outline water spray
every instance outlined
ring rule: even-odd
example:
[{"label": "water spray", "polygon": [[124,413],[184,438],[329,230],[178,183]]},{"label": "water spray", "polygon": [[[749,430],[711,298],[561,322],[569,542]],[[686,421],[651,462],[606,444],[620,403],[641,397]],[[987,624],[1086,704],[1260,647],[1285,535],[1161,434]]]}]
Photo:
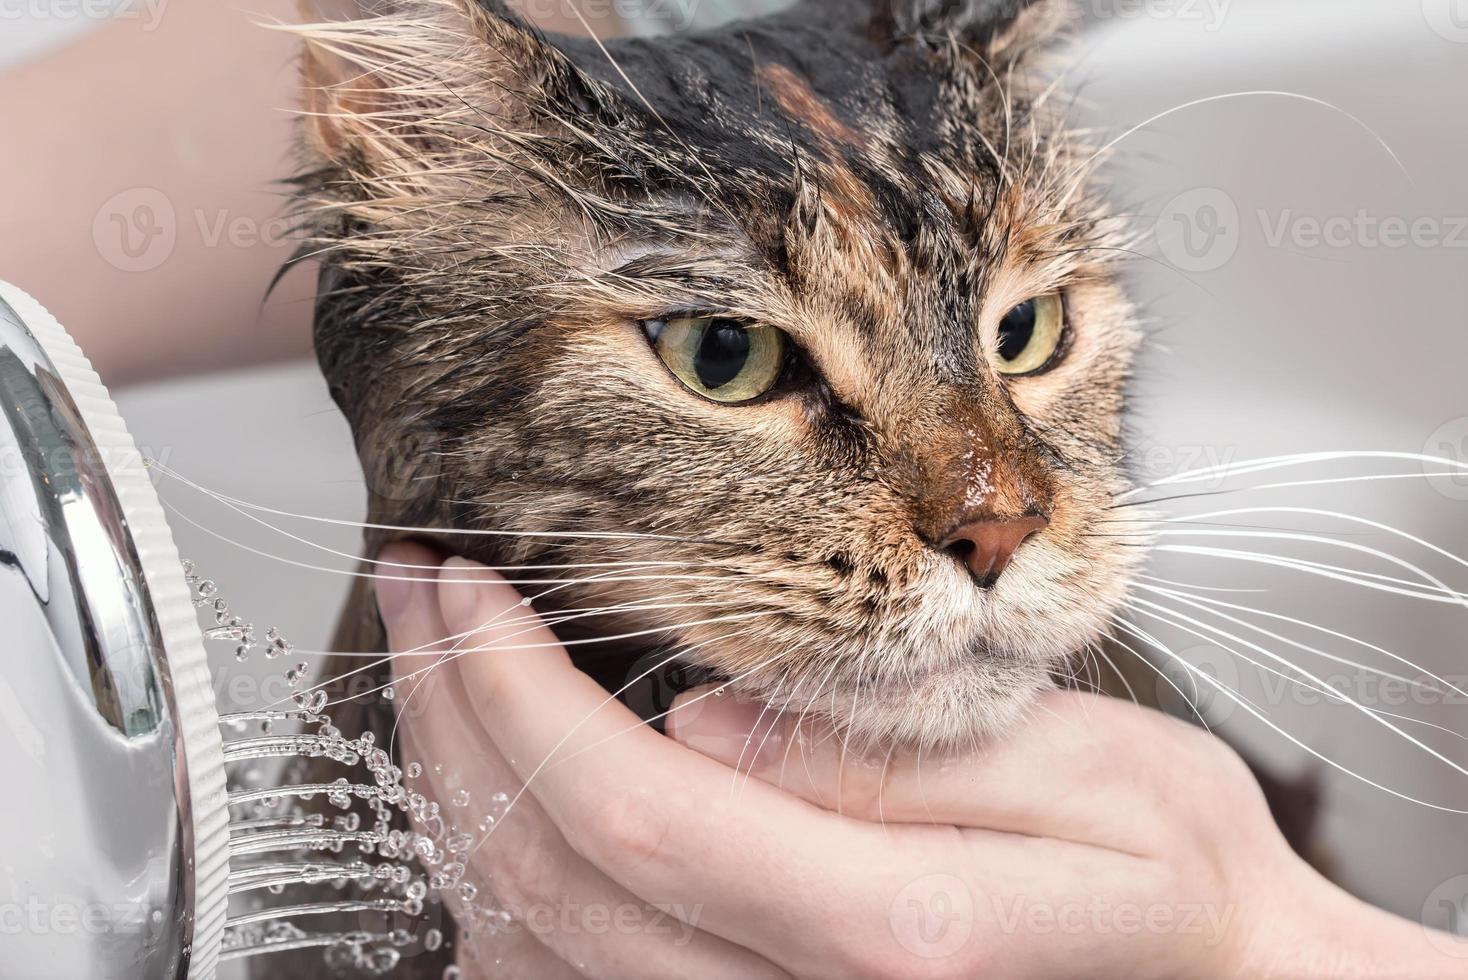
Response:
[{"label": "water spray", "polygon": [[[0,867],[0,912],[8,920],[0,975],[53,980],[210,980],[222,961],[316,948],[330,968],[369,976],[387,974],[411,948],[436,951],[446,939],[425,914],[451,893],[462,915],[494,926],[503,913],[478,903],[463,860],[476,837],[445,819],[437,804],[404,785],[404,773],[370,732],[344,733],[331,724],[325,691],[306,684],[307,664],[291,662],[292,644],[275,628],[260,629],[232,611],[219,586],[179,556],[149,473],[114,404],[84,356],[52,316],[25,293],[0,282],[0,645],[0,782],[10,791],[9,846]],[[219,715],[209,671],[210,648],[241,661],[257,656],[280,661],[293,694],[287,704]],[[328,782],[305,782],[307,762],[324,758],[339,765],[342,775]],[[320,928],[343,918],[381,928]]]}]

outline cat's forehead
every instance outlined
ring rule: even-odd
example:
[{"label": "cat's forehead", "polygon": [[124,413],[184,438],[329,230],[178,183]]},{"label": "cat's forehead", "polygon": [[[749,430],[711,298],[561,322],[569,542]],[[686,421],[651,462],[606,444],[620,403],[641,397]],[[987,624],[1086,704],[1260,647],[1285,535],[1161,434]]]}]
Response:
[{"label": "cat's forehead", "polygon": [[834,29],[793,16],[758,21],[713,32],[666,38],[628,40],[579,63],[617,87],[628,90],[638,105],[650,106],[659,121],[652,131],[695,153],[717,174],[727,177],[732,190],[767,196],[787,191],[803,163],[825,167],[828,181],[839,185],[822,189],[852,202],[860,197],[897,226],[914,221],[913,209],[931,208],[924,176],[935,164],[970,172],[967,179],[984,182],[998,170],[984,127],[981,87],[923,44],[882,45],[853,30]]}]

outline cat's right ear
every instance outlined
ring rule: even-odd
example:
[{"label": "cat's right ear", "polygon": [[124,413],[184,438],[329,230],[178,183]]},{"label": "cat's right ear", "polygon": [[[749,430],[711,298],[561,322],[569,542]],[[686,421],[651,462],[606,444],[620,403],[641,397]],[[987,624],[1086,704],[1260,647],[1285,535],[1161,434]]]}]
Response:
[{"label": "cat's right ear", "polygon": [[307,22],[290,29],[303,39],[302,68],[308,148],[325,159],[360,166],[383,162],[390,169],[426,155],[437,156],[462,139],[462,126],[509,132],[592,110],[614,114],[617,95],[579,70],[565,53],[496,0],[300,0]]}]

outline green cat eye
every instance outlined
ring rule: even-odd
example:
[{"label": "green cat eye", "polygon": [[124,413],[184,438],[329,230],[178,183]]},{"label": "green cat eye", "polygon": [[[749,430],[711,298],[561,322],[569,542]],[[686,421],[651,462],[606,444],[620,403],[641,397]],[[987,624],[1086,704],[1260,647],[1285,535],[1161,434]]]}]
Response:
[{"label": "green cat eye", "polygon": [[1061,293],[1055,292],[1033,298],[1011,309],[1000,322],[996,352],[999,373],[1010,376],[1019,376],[1039,373],[1053,365],[1061,348],[1065,332],[1065,311]]},{"label": "green cat eye", "polygon": [[787,361],[788,342],[785,333],[775,328],[720,316],[679,316],[643,322],[643,326],[658,355],[677,378],[691,390],[707,398],[724,403],[747,402],[768,392],[780,379]]}]

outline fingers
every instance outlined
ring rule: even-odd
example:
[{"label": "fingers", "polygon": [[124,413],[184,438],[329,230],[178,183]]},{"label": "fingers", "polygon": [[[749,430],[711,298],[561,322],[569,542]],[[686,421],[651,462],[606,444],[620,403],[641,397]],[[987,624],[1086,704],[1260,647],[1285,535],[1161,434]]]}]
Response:
[{"label": "fingers", "polygon": [[[453,660],[454,646],[462,650],[482,645],[464,638],[444,642],[443,638],[462,631],[448,627],[441,615],[434,585],[412,584],[420,592],[385,614],[393,649],[425,651],[395,658],[396,675],[403,679],[396,701],[402,712],[404,760],[415,759],[423,766],[414,788],[439,803],[446,822],[461,815],[479,846],[464,854],[481,889],[487,881],[499,905],[515,917],[508,930],[486,937],[478,950],[482,959],[496,960],[503,975],[552,976],[547,957],[577,965],[577,975],[596,977],[678,978],[690,976],[728,978],[783,976],[766,962],[718,937],[696,931],[697,914],[689,913],[684,920],[650,906],[594,868],[567,844],[533,796],[519,796],[521,782],[487,735],[471,705],[459,665],[484,654],[480,651]],[[479,825],[480,815],[497,792],[517,800],[499,812],[487,838]],[[506,937],[515,939],[509,952],[501,947]]]},{"label": "fingers", "polygon": [[[472,713],[455,710],[452,685],[443,683],[440,663],[449,633],[439,611],[433,580],[403,581],[385,578],[374,581],[379,609],[388,632],[390,649],[397,652],[392,664],[401,731],[396,733],[402,745],[402,760],[457,759],[472,737]],[[532,934],[523,930],[485,936],[466,935],[461,929],[454,958],[477,978],[532,976],[569,980],[583,976]],[[396,544],[383,550],[378,560],[403,565],[432,565],[440,559],[428,549],[418,545]],[[447,812],[447,794],[429,778],[433,765],[430,760],[419,779],[407,779],[409,787],[435,801]],[[483,883],[482,869],[475,867],[466,880]],[[403,570],[403,578],[428,575],[424,572]],[[462,908],[462,902],[450,897],[448,907]],[[479,799],[488,800],[494,791],[485,791]],[[454,746],[455,752],[445,755],[444,746]],[[385,575],[399,571],[385,566]]]},{"label": "fingers", "polygon": [[[1002,832],[1038,835],[1142,854],[1152,825],[1136,817],[1146,804],[1186,793],[1189,786],[1203,795],[1217,774],[1208,770],[1217,753],[1198,750],[1202,741],[1191,727],[1119,700],[1075,692],[1053,691],[1039,696],[1024,723],[1009,736],[965,753],[904,751],[870,754],[855,748],[828,724],[773,713],[734,697],[709,697],[708,687],[683,693],[675,700],[668,722],[669,736],[694,750],[824,808],[869,821],[942,823]],[[1140,767],[1133,764],[1140,746],[1159,764]]]},{"label": "fingers", "polygon": [[[823,812],[757,781],[734,790],[734,772],[653,732],[574,666],[544,627],[510,638],[502,648],[461,661],[465,684],[482,725],[573,848],[611,878],[660,908],[701,909],[700,927],[761,953],[795,975],[840,975],[842,967],[831,959],[861,947],[851,936],[891,944],[889,902],[917,875],[950,867],[954,854],[936,846],[937,832],[904,849],[892,848],[882,828]],[[456,559],[446,563],[439,600],[450,631],[476,630],[475,646],[493,645],[509,612],[520,607],[520,595],[489,570]],[[484,584],[461,584],[476,575]]]}]

